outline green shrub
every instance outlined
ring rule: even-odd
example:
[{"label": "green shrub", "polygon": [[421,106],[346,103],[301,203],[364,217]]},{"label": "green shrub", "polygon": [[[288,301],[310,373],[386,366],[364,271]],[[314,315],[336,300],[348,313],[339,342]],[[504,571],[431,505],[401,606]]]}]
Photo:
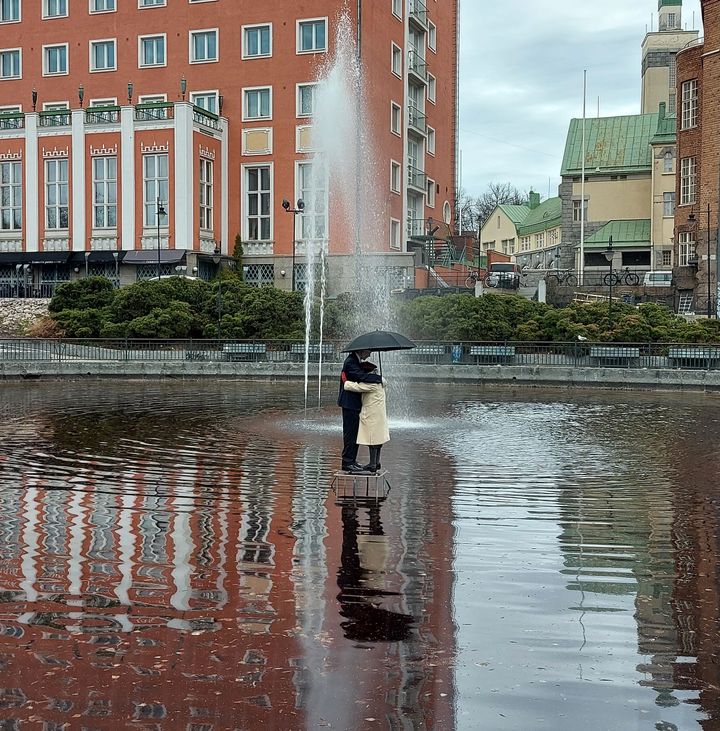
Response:
[{"label": "green shrub", "polygon": [[106,277],[93,276],[72,281],[61,284],[57,289],[49,304],[49,312],[56,313],[65,310],[75,310],[98,309],[109,305],[113,302],[116,292],[111,282]]}]

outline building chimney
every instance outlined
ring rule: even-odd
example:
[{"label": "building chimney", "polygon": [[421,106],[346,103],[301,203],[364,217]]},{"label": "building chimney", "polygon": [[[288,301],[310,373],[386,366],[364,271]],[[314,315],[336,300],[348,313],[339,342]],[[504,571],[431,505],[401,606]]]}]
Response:
[{"label": "building chimney", "polygon": [[665,119],[666,115],[666,103],[664,102],[660,102],[659,105],[659,121],[661,121]]},{"label": "building chimney", "polygon": [[528,204],[530,209],[533,210],[540,206],[540,194],[531,190],[529,194],[529,199]]}]

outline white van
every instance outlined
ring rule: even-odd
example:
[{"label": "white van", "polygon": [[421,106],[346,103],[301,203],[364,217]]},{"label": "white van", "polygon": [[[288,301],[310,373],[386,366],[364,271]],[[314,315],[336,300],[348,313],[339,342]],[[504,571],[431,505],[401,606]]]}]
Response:
[{"label": "white van", "polygon": [[643,282],[644,286],[661,287],[670,287],[672,284],[672,271],[664,270],[666,271],[650,271],[645,273]]}]

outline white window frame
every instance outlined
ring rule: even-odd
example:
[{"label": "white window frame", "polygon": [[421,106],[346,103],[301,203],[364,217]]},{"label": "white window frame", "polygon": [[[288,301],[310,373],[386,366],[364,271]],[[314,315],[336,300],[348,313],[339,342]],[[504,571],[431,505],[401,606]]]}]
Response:
[{"label": "white window frame", "polygon": [[437,50],[437,27],[432,21],[428,21],[427,48],[435,54]]},{"label": "white window frame", "polygon": [[401,194],[402,184],[402,164],[399,162],[392,159],[390,161],[390,192],[397,194]]},{"label": "white window frame", "polygon": [[394,17],[395,17],[399,20],[402,20],[402,12],[403,0],[392,0],[391,11]]},{"label": "white window frame", "polygon": [[[42,75],[50,77],[55,76],[69,75],[69,52],[68,43],[61,43],[59,44],[48,44],[42,46]],[[65,48],[65,71],[49,72],[47,69],[47,52],[52,49],[56,49],[57,48]]]},{"label": "white window frame", "polygon": [[[22,223],[23,205],[22,201],[23,193],[23,167],[20,161],[11,160],[0,162],[0,173],[3,166],[8,166],[10,173],[10,179],[7,183],[3,183],[1,173],[0,176],[0,232],[15,232],[22,231]],[[9,201],[8,205],[3,208],[2,203],[2,188],[8,188],[10,193],[8,195]],[[10,214],[9,226],[7,228],[3,226],[2,216],[3,210],[8,210]],[[16,225],[16,212],[19,212],[19,225]]]},{"label": "white window frame", "polygon": [[43,111],[66,111],[70,109],[69,102],[65,101],[58,101],[56,102],[50,101],[48,102],[43,102]]},{"label": "white window frame", "polygon": [[0,24],[18,23],[22,21],[22,0],[17,0],[18,12],[16,17],[10,17],[7,19],[0,17]]},{"label": "white window frame", "polygon": [[[274,167],[273,162],[256,164],[242,164],[242,195],[243,207],[242,228],[244,241],[261,242],[273,242],[274,228],[274,190],[273,179]],[[268,169],[268,175],[269,189],[260,188],[256,191],[250,191],[248,181],[249,171],[253,169]],[[249,202],[251,194],[259,196],[258,203],[258,214],[251,216],[258,221],[258,238],[250,238],[250,206]],[[269,212],[267,216],[263,216],[260,212],[262,209],[260,197],[265,193],[269,194]],[[268,239],[260,236],[263,218],[269,220]]]},{"label": "white window frame", "polygon": [[[308,82],[304,83],[296,83],[296,116],[299,118],[309,118],[313,116],[315,109],[315,96],[318,84],[315,82]],[[301,90],[305,88],[312,88],[312,110],[308,113],[303,112],[302,107],[302,95]]]},{"label": "white window frame", "polygon": [[[192,104],[212,113],[217,115],[219,112],[219,89],[214,89],[212,90],[201,90],[190,92],[190,100]],[[214,109],[209,109],[197,103],[199,97],[214,97]]]},{"label": "white window frame", "polygon": [[[581,208],[580,199],[573,199],[572,203],[573,223],[581,223]],[[584,221],[587,222],[588,220],[589,198],[585,198],[584,203],[584,207],[585,211],[584,216]]]},{"label": "white window frame", "polygon": [[200,158],[199,163],[199,230],[213,232],[213,201],[214,179],[214,164],[212,160]]},{"label": "white window frame", "polygon": [[431,156],[435,156],[436,148],[436,129],[428,125],[427,130],[427,142],[426,146],[427,150],[427,154]]},{"label": "white window frame", "polygon": [[[263,121],[272,120],[273,108],[273,86],[258,86],[256,87],[246,87],[242,88],[242,121]],[[247,92],[259,92],[261,91],[268,91],[269,107],[269,112],[267,116],[248,116],[247,101]]]},{"label": "white window frame", "polygon": [[697,176],[697,160],[695,156],[692,156],[681,159],[680,181],[680,200],[679,205],[685,205],[694,204],[696,200]]},{"label": "white window frame", "polygon": [[[260,23],[241,26],[242,58],[249,60],[263,58],[270,58],[273,54],[273,24],[268,22],[269,23]],[[247,32],[250,31],[263,28],[269,28],[269,52],[267,53],[249,54],[247,48]]]},{"label": "white window frame", "polygon": [[[117,216],[118,168],[118,159],[116,155],[93,157],[91,169],[92,181],[92,230],[117,230]],[[114,160],[114,177],[108,174],[109,161]],[[111,208],[114,209],[115,224],[110,226],[109,222]],[[102,213],[103,224],[97,224],[97,213],[99,209]],[[97,168],[98,164],[103,164],[102,177],[97,177]],[[97,200],[98,186],[101,186],[103,195],[101,201]]]},{"label": "white window frame", "polygon": [[69,0],[64,0],[65,4],[65,12],[62,14],[57,14],[49,15],[49,0],[42,0],[42,19],[45,20],[68,17],[69,9]]},{"label": "white window frame", "polygon": [[436,77],[432,74],[428,72],[427,95],[427,100],[429,103],[436,104],[436,92],[437,82]]},{"label": "white window frame", "polygon": [[670,218],[674,217],[675,209],[675,197],[676,195],[675,191],[667,191],[663,193],[663,217]]},{"label": "white window frame", "polygon": [[682,83],[681,92],[681,130],[690,129],[696,127],[698,122],[698,79],[692,79]]},{"label": "white window frame", "polygon": [[663,154],[663,174],[669,174],[674,173],[674,156],[672,152],[668,151]]},{"label": "white window frame", "polygon": [[696,242],[693,236],[692,232],[680,232],[678,239],[678,266],[689,266],[689,263],[697,259]]},{"label": "white window frame", "polygon": [[[219,28],[215,27],[216,28],[194,29],[189,31],[189,63],[194,64],[217,63],[219,60],[219,44]],[[209,34],[214,32],[215,36],[216,56],[213,58],[200,59],[200,60],[194,58],[194,45],[193,41],[195,36],[199,34]]]},{"label": "white window frame", "polygon": [[[117,12],[117,0],[89,0],[89,14],[99,14]],[[94,5],[99,2],[103,2],[106,6],[108,2],[112,2],[113,6],[111,9],[94,9]]]},{"label": "white window frame", "polygon": [[[302,198],[305,204],[303,212],[298,214],[300,230],[298,240],[327,240],[329,236],[329,171],[321,160],[316,158],[296,161],[295,166],[295,200]],[[312,196],[302,188],[301,179],[301,168],[308,166],[319,165],[324,166],[325,174],[325,183],[324,188],[314,188],[310,189]],[[322,216],[324,236],[318,236],[305,237],[306,223],[312,217],[317,222]],[[318,197],[318,193],[322,194],[322,200],[324,212],[316,213],[315,202]]]},{"label": "white window frame", "polygon": [[[46,231],[65,231],[69,230],[70,219],[69,198],[69,162],[68,158],[45,159],[43,168],[44,172],[44,222]],[[58,173],[62,168],[61,163],[65,163],[64,169],[65,173],[65,180],[57,179],[51,182],[49,180],[49,172],[51,168],[56,168]],[[55,210],[56,220],[56,225],[52,226],[49,225],[49,211]],[[50,188],[55,188],[55,195],[56,201],[52,204],[48,204]],[[61,213],[64,208],[66,211],[67,226],[60,226]],[[65,203],[62,202],[62,197],[63,186]]]},{"label": "white window frame", "polygon": [[[400,105],[391,100],[390,108],[391,112],[390,119],[390,127],[391,133],[400,137],[402,136],[402,109]],[[395,119],[396,115],[398,121],[397,130],[395,126]]]},{"label": "white window frame", "polygon": [[167,5],[167,0],[138,0],[138,9],[146,9],[150,8],[163,7]]},{"label": "white window frame", "polygon": [[156,103],[167,102],[167,93],[159,93],[157,94],[147,94],[138,96],[138,104],[149,103]]},{"label": "white window frame", "polygon": [[[389,244],[391,249],[400,250],[402,246],[402,222],[399,220],[394,218],[390,218],[390,228],[389,232],[390,238]],[[395,235],[396,231],[398,235]]]},{"label": "white window frame", "polygon": [[435,208],[436,204],[436,181],[427,177],[427,189],[426,204],[428,208]]},{"label": "white window frame", "polygon": [[[154,34],[150,34],[138,36],[138,67],[140,68],[167,67],[167,33],[156,33]],[[146,63],[143,57],[143,51],[144,49],[143,42],[149,40],[156,40],[158,39],[162,39],[163,61],[162,63]]]},{"label": "white window frame", "polygon": [[[18,56],[18,74],[9,76],[1,75],[0,80],[13,80],[22,79],[23,64],[22,61],[22,48],[4,48],[0,50],[0,54],[9,53],[13,53],[13,54],[17,52]],[[0,75],[1,74],[1,63],[0,65]]]},{"label": "white window frame", "polygon": [[[106,39],[94,39],[89,41],[89,73],[102,73],[116,71],[118,62],[117,53],[117,38],[108,38]],[[94,62],[95,58],[94,49],[97,44],[112,44],[113,54],[113,65],[105,67],[94,67]]]},{"label": "white window frame", "polygon": [[[328,49],[328,16],[323,17],[298,19],[296,22],[296,54],[303,54],[326,53]],[[304,50],[301,47],[301,29],[303,25],[310,23],[319,23],[324,22],[325,34],[324,48],[315,48]]]},{"label": "white window frame", "polygon": [[397,77],[402,79],[403,69],[402,49],[395,43],[391,41],[391,73]]},{"label": "white window frame", "polygon": [[[158,228],[157,204],[158,198],[166,209],[165,222],[160,221],[160,228],[168,230],[170,217],[167,213],[170,193],[169,174],[170,157],[168,153],[151,153],[142,155],[141,167],[143,198],[143,225],[145,229],[152,230]],[[153,177],[146,177],[146,164],[149,158],[154,158],[156,171]],[[167,177],[156,174],[159,158],[165,158],[166,163]],[[148,182],[152,182],[153,196],[148,196]]]}]

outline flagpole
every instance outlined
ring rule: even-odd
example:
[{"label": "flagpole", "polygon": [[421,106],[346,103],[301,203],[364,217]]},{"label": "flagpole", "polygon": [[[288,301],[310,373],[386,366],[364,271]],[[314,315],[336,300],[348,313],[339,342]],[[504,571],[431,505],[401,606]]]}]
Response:
[{"label": "flagpole", "polygon": [[581,224],[580,233],[579,275],[578,280],[580,285],[584,285],[584,261],[585,227],[585,175],[586,153],[586,107],[587,85],[587,70],[583,71],[583,106],[582,129],[581,156],[582,154],[581,167],[581,182],[580,223]]}]

